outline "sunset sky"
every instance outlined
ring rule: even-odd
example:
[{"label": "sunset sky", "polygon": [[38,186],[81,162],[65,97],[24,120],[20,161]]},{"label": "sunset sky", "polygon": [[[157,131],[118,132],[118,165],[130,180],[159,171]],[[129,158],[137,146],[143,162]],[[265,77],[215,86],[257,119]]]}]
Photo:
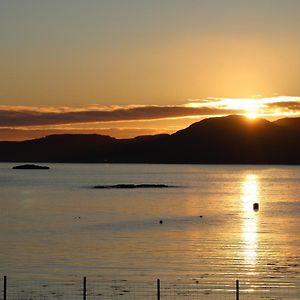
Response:
[{"label": "sunset sky", "polygon": [[100,133],[118,137],[129,137],[146,134],[171,133],[203,118],[237,113],[251,117],[260,116],[271,120],[289,116],[300,116],[300,0],[294,0],[96,0],[0,0],[0,140],[21,140],[56,133]]}]

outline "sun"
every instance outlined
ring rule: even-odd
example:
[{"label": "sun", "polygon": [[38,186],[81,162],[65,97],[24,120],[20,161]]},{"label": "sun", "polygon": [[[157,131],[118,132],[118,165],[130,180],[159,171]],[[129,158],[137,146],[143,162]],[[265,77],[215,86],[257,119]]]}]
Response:
[{"label": "sun", "polygon": [[259,102],[252,99],[248,100],[249,99],[245,99],[241,100],[241,105],[240,103],[241,109],[245,111],[244,115],[248,118],[251,119],[256,119],[258,116],[258,112],[260,107],[260,103]]},{"label": "sun", "polygon": [[225,103],[226,108],[241,111],[243,112],[241,113],[250,119],[254,119],[257,118],[259,113],[259,109],[261,108],[261,103],[260,99],[239,98],[238,98],[234,98],[236,99],[223,99],[224,105]]},{"label": "sun", "polygon": [[225,112],[219,114],[220,116],[226,114],[226,110],[230,114],[236,114],[244,116],[251,120],[262,117],[265,118],[291,117],[296,116],[298,117],[300,114],[298,109],[293,109],[293,107],[298,107],[300,102],[300,97],[284,96],[273,96],[275,97],[255,98],[216,98],[210,97],[203,100],[199,99],[192,100],[185,106],[195,108],[210,108],[217,111],[219,110]]},{"label": "sun", "polygon": [[202,103],[196,102],[188,103],[187,107],[197,108],[210,106],[219,109],[221,109],[237,111],[238,114],[243,115],[249,118],[250,119],[254,119],[258,117],[261,109],[263,105],[262,99],[248,98],[222,98],[218,99],[215,99],[208,104],[206,103],[208,102]]},{"label": "sun", "polygon": [[257,111],[253,112],[255,111],[250,111],[246,113],[245,112],[245,116],[249,119],[256,119],[258,116],[256,112]]}]

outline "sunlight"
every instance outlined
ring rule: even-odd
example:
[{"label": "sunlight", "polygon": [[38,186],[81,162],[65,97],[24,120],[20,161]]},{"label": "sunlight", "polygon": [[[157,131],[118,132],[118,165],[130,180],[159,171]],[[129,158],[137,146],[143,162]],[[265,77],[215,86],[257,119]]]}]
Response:
[{"label": "sunlight", "polygon": [[259,203],[259,198],[258,177],[255,175],[249,174],[251,175],[247,175],[243,184],[242,193],[244,222],[243,225],[243,234],[244,254],[244,258],[247,263],[253,266],[256,265],[257,247],[257,239],[258,241],[257,232],[257,216],[253,209],[253,203]]},{"label": "sunlight", "polygon": [[246,116],[251,119],[253,119],[257,117],[261,110],[263,106],[264,99],[241,98],[223,98],[219,99],[211,99],[210,101],[200,102],[192,102],[187,105],[189,107],[195,108],[206,107],[212,107],[222,109],[232,110],[236,110],[238,113]]},{"label": "sunlight", "polygon": [[257,117],[262,106],[262,102],[261,99],[247,99],[244,98],[240,99],[224,99],[224,104],[228,109],[241,110],[244,112],[243,114],[250,119],[254,119]]},{"label": "sunlight", "polygon": [[258,117],[276,117],[280,116],[282,117],[295,116],[299,116],[299,111],[294,109],[300,102],[300,97],[284,96],[273,96],[275,97],[257,98],[216,98],[198,99],[192,100],[187,104],[185,106],[193,108],[208,108],[220,110],[228,110],[232,114],[237,114],[245,116],[250,119],[254,119]]},{"label": "sunlight", "polygon": [[246,113],[245,116],[250,119],[254,119],[258,117],[259,116],[255,113],[257,112],[248,112],[250,113]]}]

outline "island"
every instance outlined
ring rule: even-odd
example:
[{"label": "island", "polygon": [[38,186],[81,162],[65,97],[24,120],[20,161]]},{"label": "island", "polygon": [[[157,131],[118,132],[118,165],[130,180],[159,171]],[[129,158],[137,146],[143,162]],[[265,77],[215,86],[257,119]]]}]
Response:
[{"label": "island", "polygon": [[47,166],[41,166],[33,164],[26,164],[22,165],[15,166],[11,169],[19,169],[34,170],[47,170],[51,168]]},{"label": "island", "polygon": [[167,188],[172,187],[165,184],[117,184],[113,185],[101,185],[95,186],[92,188],[99,189],[127,189],[144,188]]}]

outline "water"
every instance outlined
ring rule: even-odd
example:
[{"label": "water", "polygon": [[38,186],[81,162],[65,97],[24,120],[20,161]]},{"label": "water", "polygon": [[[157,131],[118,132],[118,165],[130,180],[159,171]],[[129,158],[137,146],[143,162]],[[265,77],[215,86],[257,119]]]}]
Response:
[{"label": "water", "polygon": [[[238,278],[245,283],[249,291],[265,281],[272,286],[291,288],[300,284],[300,166],[206,166],[196,165],[50,164],[51,170],[11,170],[12,164],[1,163],[0,168],[0,234],[1,240],[0,263],[0,273],[16,280],[25,281],[38,281],[42,283],[63,281],[72,283],[86,275],[89,279],[110,282],[114,280],[151,283],[157,278],[170,282],[204,282],[212,287],[218,283],[231,284]],[[165,189],[144,189],[114,190],[92,189],[94,185],[116,184],[119,183],[164,183],[177,187]],[[256,201],[261,206],[258,212],[253,211],[253,205]]]}]

